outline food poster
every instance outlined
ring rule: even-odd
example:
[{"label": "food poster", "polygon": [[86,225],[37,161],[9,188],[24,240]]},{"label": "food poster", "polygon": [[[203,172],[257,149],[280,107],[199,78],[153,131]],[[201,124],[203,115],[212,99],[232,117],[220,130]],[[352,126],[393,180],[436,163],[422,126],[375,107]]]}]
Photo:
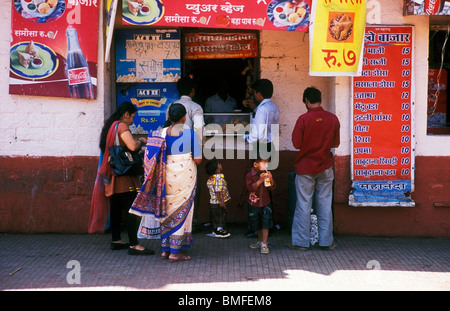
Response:
[{"label": "food poster", "polygon": [[362,76],[353,78],[352,139],[352,175],[353,187],[349,200],[349,204],[355,206],[415,206],[410,193],[414,191],[414,139],[413,74],[413,26],[366,26]]},{"label": "food poster", "polygon": [[10,58],[10,73],[9,94],[82,98],[95,99],[97,90],[97,58],[99,1],[95,0],[12,0],[12,16]]},{"label": "food poster", "polygon": [[311,17],[310,36],[310,69],[309,74],[312,76],[355,76],[360,74],[362,63],[362,53],[366,13],[366,0],[344,1],[340,1],[319,0],[313,2]]},{"label": "food poster", "polygon": [[311,0],[255,0],[251,1],[245,0],[198,0],[187,2],[176,0],[122,0],[122,24],[146,26],[152,25],[157,26],[186,27],[217,28],[297,31],[307,31],[310,19]]},{"label": "food poster", "polygon": [[176,83],[118,83],[116,95],[117,97],[117,105],[120,105],[123,101],[128,101],[135,105],[138,110],[134,119],[134,123],[130,127],[131,133],[138,135],[146,135],[163,126],[166,120],[166,111],[169,105],[179,99],[179,97],[176,86]]},{"label": "food poster", "polygon": [[118,30],[116,33],[116,83],[135,83],[158,82],[177,82],[181,75],[180,42],[180,32],[176,29],[151,29],[147,30]]}]

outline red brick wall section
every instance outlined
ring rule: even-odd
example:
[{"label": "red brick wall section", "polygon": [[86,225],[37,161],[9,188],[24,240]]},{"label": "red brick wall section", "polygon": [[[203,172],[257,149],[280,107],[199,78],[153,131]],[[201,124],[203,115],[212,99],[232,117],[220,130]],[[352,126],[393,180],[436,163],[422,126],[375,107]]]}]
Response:
[{"label": "red brick wall section", "polygon": [[350,156],[346,157],[337,157],[336,162],[336,173],[334,207],[334,220],[335,232],[339,234],[379,236],[419,236],[446,237],[450,236],[450,157],[416,157],[415,182],[415,190],[412,196],[416,204],[416,207],[352,207],[348,205],[348,194],[351,189],[350,174]]},{"label": "red brick wall section", "polygon": [[0,232],[15,232],[32,233],[53,232],[76,233],[87,232],[90,204],[90,200],[95,179],[98,157],[0,157],[0,211]]},{"label": "red brick wall section", "polygon": [[[0,157],[0,232],[15,232],[34,233],[51,232],[74,233],[87,233],[91,197],[97,168],[98,157]],[[350,170],[350,156],[341,156],[336,158],[335,168],[334,217],[335,234],[381,236],[417,236],[450,237],[450,157],[417,157],[416,162],[414,199],[416,203],[416,207],[352,207],[348,205],[348,194],[351,189]],[[244,180],[245,171],[251,166],[249,160],[222,160],[225,176],[228,182],[232,199],[228,205],[228,222],[247,224],[247,209],[239,206]],[[274,203],[274,221],[283,226],[287,222],[289,210],[288,174],[292,171],[296,152],[285,151],[280,153],[280,167],[273,173],[278,187],[273,193]],[[199,212],[199,222],[209,222],[208,191],[206,187],[206,175],[203,162],[201,166],[201,196]]]}]

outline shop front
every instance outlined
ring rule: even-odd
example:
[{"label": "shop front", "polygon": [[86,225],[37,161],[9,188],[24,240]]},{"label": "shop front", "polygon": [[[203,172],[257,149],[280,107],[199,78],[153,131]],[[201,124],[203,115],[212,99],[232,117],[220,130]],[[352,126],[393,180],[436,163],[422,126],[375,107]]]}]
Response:
[{"label": "shop front", "polygon": [[[21,123],[8,121],[9,133],[3,144],[11,147],[0,152],[2,176],[0,191],[6,202],[1,207],[0,232],[86,232],[89,215],[90,199],[98,158],[98,135],[104,118],[123,101],[130,101],[139,108],[132,131],[135,136],[146,136],[165,123],[167,106],[177,100],[176,80],[189,75],[196,83],[195,101],[202,106],[204,113],[204,160],[200,168],[200,188],[199,223],[209,222],[209,196],[206,184],[205,162],[212,156],[221,160],[232,198],[227,209],[229,223],[247,224],[247,210],[245,206],[244,175],[250,166],[249,146],[242,140],[252,116],[252,82],[260,78],[270,79],[275,86],[273,100],[280,109],[279,152],[278,167],[272,172],[278,186],[273,193],[275,223],[285,228],[289,226],[292,209],[292,176],[294,160],[297,154],[291,143],[291,133],[298,116],[307,111],[301,100],[303,89],[313,85],[323,91],[323,108],[336,114],[341,122],[341,146],[335,150],[335,177],[333,206],[335,234],[394,236],[450,236],[450,179],[448,121],[446,87],[447,61],[445,28],[450,22],[448,16],[424,16],[418,4],[412,14],[407,14],[406,5],[382,0],[367,0],[365,27],[353,28],[350,35],[332,33],[321,40],[352,40],[352,45],[316,45],[317,51],[312,48],[320,27],[312,28],[318,10],[311,1],[216,1],[198,0],[191,4],[165,0],[127,1],[108,1],[99,10],[107,12],[105,19],[100,12],[98,56],[82,34],[79,43],[86,57],[93,87],[92,95],[74,98],[66,87],[67,81],[62,81],[53,95],[35,79],[12,76],[9,80],[10,95],[0,111],[13,118],[20,114],[13,110],[19,108],[27,114]],[[71,142],[58,143],[53,137],[60,135],[49,129],[58,126],[73,134]],[[347,15],[333,13],[326,23],[346,22],[347,17],[356,19],[354,12]],[[217,108],[211,103],[223,91],[225,104]],[[66,65],[66,51],[55,52],[59,63]],[[33,114],[51,124],[41,127],[32,121]],[[47,29],[47,42],[37,46],[53,46]],[[31,40],[22,36],[14,47]],[[57,66],[63,73],[57,80],[64,80],[65,66]],[[20,205],[21,215],[33,215],[22,218],[13,208]],[[70,10],[66,9],[60,20],[67,20]],[[366,43],[357,49],[357,38]],[[37,97],[41,101],[38,108],[33,103]],[[29,19],[23,28],[32,29]],[[19,187],[25,194],[18,199]],[[54,26],[53,21],[39,25]],[[55,214],[60,220],[48,220]],[[73,85],[84,85],[81,79]],[[323,66],[315,66],[317,58]],[[83,151],[74,151],[83,144]]]}]

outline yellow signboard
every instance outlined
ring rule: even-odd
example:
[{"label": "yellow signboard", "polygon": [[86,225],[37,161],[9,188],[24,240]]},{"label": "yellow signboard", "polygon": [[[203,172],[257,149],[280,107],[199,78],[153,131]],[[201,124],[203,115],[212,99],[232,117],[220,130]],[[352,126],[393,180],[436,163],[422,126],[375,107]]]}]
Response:
[{"label": "yellow signboard", "polygon": [[360,75],[362,66],[362,55],[365,29],[366,11],[366,0],[320,0],[312,2],[312,22],[310,26],[310,76],[353,76]]}]

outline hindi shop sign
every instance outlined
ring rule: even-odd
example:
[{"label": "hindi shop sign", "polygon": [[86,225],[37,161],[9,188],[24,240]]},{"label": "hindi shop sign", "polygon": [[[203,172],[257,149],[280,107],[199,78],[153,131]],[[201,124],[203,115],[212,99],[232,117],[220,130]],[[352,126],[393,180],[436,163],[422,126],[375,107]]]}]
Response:
[{"label": "hindi shop sign", "polygon": [[251,1],[243,0],[224,1],[220,0],[196,0],[188,2],[176,0],[122,0],[122,24],[131,25],[169,27],[190,27],[268,30],[307,31],[310,19],[311,0],[255,0]]},{"label": "hindi shop sign", "polygon": [[362,76],[353,78],[352,139],[352,191],[349,197],[349,204],[353,206],[415,206],[410,194],[414,191],[414,121],[412,85],[413,79],[413,26],[366,26]]},{"label": "hindi shop sign", "polygon": [[258,56],[258,42],[256,33],[185,33],[185,59],[189,60],[208,59],[235,58],[250,58]]}]

